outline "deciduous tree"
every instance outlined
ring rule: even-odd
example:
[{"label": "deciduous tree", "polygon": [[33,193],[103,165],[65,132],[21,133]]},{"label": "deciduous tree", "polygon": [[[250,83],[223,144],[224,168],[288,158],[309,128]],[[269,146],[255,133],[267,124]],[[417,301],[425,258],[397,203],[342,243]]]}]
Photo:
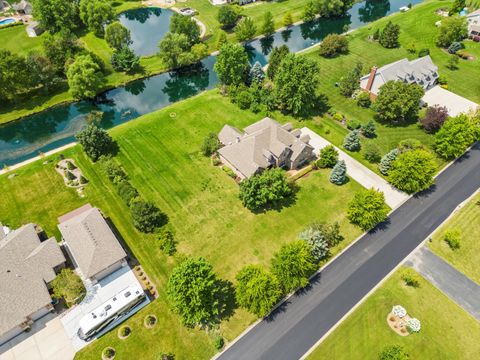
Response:
[{"label": "deciduous tree", "polygon": [[269,11],[267,11],[264,16],[261,32],[267,37],[272,35],[275,31],[275,29],[273,17],[271,12]]},{"label": "deciduous tree", "polygon": [[105,39],[111,48],[118,50],[122,49],[124,47],[128,47],[132,43],[130,31],[118,21],[110,24],[106,27],[105,34]]},{"label": "deciduous tree", "polygon": [[171,17],[170,22],[169,29],[171,33],[182,34],[186,36],[188,40],[190,45],[197,44],[200,40],[200,30],[196,22],[190,17],[184,16],[176,13]]},{"label": "deciduous tree", "polygon": [[434,147],[436,152],[442,157],[446,159],[452,159],[458,157],[464,153],[469,146],[479,138],[479,130],[468,116],[464,114],[462,114],[455,117],[447,119],[441,128],[435,135],[435,143]]},{"label": "deciduous tree", "polygon": [[82,21],[87,27],[90,31],[94,32],[98,36],[103,36],[104,32],[104,26],[115,19],[115,13],[110,3],[106,0],[80,0],[80,17]]},{"label": "deciduous tree", "polygon": [[237,86],[245,82],[246,77],[249,66],[248,57],[242,45],[226,43],[221,49],[214,67],[214,69],[218,76],[220,81],[224,85],[235,85]]},{"label": "deciduous tree", "polygon": [[239,196],[244,206],[251,210],[258,210],[273,206],[279,205],[284,200],[293,195],[294,191],[285,174],[285,171],[279,168],[264,170],[261,174],[252,176],[240,183],[240,191]]},{"label": "deciduous tree", "polygon": [[282,61],[279,66],[274,78],[275,90],[275,95],[280,108],[284,111],[292,114],[298,116],[308,115],[317,106],[320,101],[317,92],[319,84],[319,71],[317,63],[307,57],[299,56],[292,54],[288,54]]},{"label": "deciduous tree", "polygon": [[401,153],[391,164],[388,174],[389,182],[395,187],[408,193],[413,193],[427,189],[432,185],[434,181],[433,177],[437,169],[437,165],[432,155],[428,151],[421,149],[417,149]]},{"label": "deciduous tree", "polygon": [[66,30],[71,31],[77,28],[79,21],[79,13],[78,2],[74,0],[34,0],[32,3],[32,9],[34,18],[40,23],[43,28],[52,34],[56,33],[62,30]]},{"label": "deciduous tree", "polygon": [[354,68],[353,68],[342,77],[339,82],[339,87],[340,93],[346,97],[351,97],[360,87],[360,78],[363,65],[361,62],[357,62]]},{"label": "deciduous tree", "polygon": [[217,19],[224,29],[225,28],[232,28],[236,23],[239,16],[239,15],[235,9],[231,6],[226,5],[219,8],[217,15]]},{"label": "deciduous tree", "polygon": [[346,37],[341,35],[335,34],[328,34],[319,45],[319,54],[324,57],[330,58],[338,55],[343,54],[348,52],[348,41]]},{"label": "deciduous tree", "polygon": [[410,84],[399,81],[389,81],[382,86],[381,86],[376,100],[373,106],[379,119],[386,122],[402,121],[414,119],[418,112],[420,100],[424,94],[424,91],[422,87],[416,84]]},{"label": "deciduous tree", "polygon": [[82,281],[78,275],[71,269],[65,268],[60,271],[60,272],[51,283],[54,295],[56,299],[64,298],[68,306],[78,303],[82,300],[86,293],[86,291]]},{"label": "deciduous tree", "polygon": [[319,157],[319,158],[316,163],[319,168],[333,168],[336,164],[338,160],[339,153],[338,152],[333,145],[328,145],[320,150]]},{"label": "deciduous tree", "polygon": [[237,284],[236,291],[237,304],[259,317],[267,315],[280,298],[282,294],[278,280],[273,274],[258,265],[247,265],[240,270],[236,276]]},{"label": "deciduous tree", "polygon": [[102,155],[106,155],[111,154],[115,147],[114,141],[108,133],[103,129],[99,128],[93,124],[88,125],[78,133],[76,135],[77,140],[83,148],[85,152],[93,161],[97,161]]},{"label": "deciduous tree", "polygon": [[138,200],[130,203],[131,214],[134,226],[140,231],[144,233],[153,233],[156,229],[161,227],[167,223],[167,216],[153,203],[142,200]]},{"label": "deciduous tree", "polygon": [[398,24],[394,24],[390,21],[389,21],[384,28],[380,34],[379,41],[379,42],[383,47],[388,48],[395,48],[399,46],[399,41],[400,27]]},{"label": "deciduous tree", "polygon": [[115,51],[112,55],[111,61],[112,65],[115,70],[120,71],[131,72],[138,68],[140,64],[140,59],[130,48],[126,46]]},{"label": "deciduous tree", "polygon": [[69,87],[69,91],[73,97],[78,99],[93,98],[96,94],[104,80],[104,76],[101,71],[100,66],[94,61],[90,55],[78,55],[73,62],[68,68],[67,73],[67,78]]},{"label": "deciduous tree", "polygon": [[358,225],[361,229],[366,231],[371,229],[377,225],[377,224],[386,220],[390,208],[386,205],[383,193],[372,188],[359,191],[354,196],[353,200],[348,204],[347,213],[348,219],[354,224]]},{"label": "deciduous tree", "polygon": [[281,62],[290,52],[288,46],[284,45],[283,45],[279,47],[275,47],[272,51],[270,55],[269,62],[267,70],[267,75],[272,81],[274,78],[276,73]]},{"label": "deciduous tree", "polygon": [[465,17],[456,16],[452,16],[447,18],[442,19],[442,21],[437,39],[437,45],[440,47],[446,48],[452,44],[453,42],[460,41],[467,37],[468,33],[468,27],[467,22]]},{"label": "deciduous tree", "polygon": [[271,261],[272,271],[276,276],[279,281],[282,288],[285,293],[292,291],[299,287],[304,287],[308,285],[310,276],[317,268],[317,263],[312,254],[312,250],[309,244],[302,240],[298,240],[283,246],[278,252],[274,254]]},{"label": "deciduous tree", "polygon": [[174,268],[167,284],[167,294],[171,304],[173,311],[180,315],[184,324],[189,326],[202,325],[207,325],[215,321],[220,315],[223,307],[221,289],[217,278],[210,263],[203,258],[188,258]]},{"label": "deciduous tree", "polygon": [[424,117],[419,120],[426,131],[431,132],[437,131],[443,124],[448,117],[448,109],[444,106],[434,105],[436,106],[429,106],[427,109]]}]

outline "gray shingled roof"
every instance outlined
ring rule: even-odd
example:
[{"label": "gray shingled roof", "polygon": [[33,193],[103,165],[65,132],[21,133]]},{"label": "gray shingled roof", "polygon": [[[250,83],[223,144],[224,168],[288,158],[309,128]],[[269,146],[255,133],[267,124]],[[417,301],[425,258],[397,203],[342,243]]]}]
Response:
[{"label": "gray shingled roof", "polygon": [[[376,70],[375,80],[372,85],[371,91],[374,93],[378,93],[379,88],[385,83],[389,81],[401,81],[409,83],[415,83],[427,89],[434,85],[438,77],[438,68],[432,61],[429,55],[410,61],[406,58],[400,60],[386,65]],[[365,88],[370,75],[366,75],[361,78],[362,88]]]},{"label": "gray shingled roof", "polygon": [[[73,211],[75,215],[71,217],[68,214],[61,217],[58,227],[64,240],[72,254],[76,263],[85,277],[89,278],[112,265],[120,260],[125,258],[126,254],[112,231],[103,217],[98,208],[87,208],[83,212]],[[63,221],[61,219],[68,219]]]},{"label": "gray shingled roof", "polygon": [[63,254],[54,237],[40,243],[34,224],[27,224],[7,234],[0,242],[0,336],[24,322],[28,316],[51,303],[51,299],[46,284],[54,279],[56,275],[53,268],[65,262]]},{"label": "gray shingled roof", "polygon": [[[235,129],[227,125],[222,130],[219,135],[219,139],[225,146],[219,150],[219,154],[237,169],[246,177],[250,177],[260,170],[275,164],[277,158],[286,151],[290,151],[290,160],[294,161],[304,148],[311,146],[298,138],[290,131],[292,128],[290,124],[281,125],[276,121],[267,117],[249,126],[244,129],[245,133],[241,134]],[[233,133],[231,129],[235,130],[235,137],[229,137],[228,135]],[[233,138],[236,141],[228,141]],[[225,143],[222,139],[226,139]]]}]

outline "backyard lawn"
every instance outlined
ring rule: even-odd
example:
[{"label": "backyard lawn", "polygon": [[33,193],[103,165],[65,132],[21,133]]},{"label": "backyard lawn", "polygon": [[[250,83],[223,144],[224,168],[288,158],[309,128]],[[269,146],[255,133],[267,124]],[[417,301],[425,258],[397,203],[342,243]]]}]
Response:
[{"label": "backyard lawn", "polygon": [[[363,63],[365,74],[374,65],[379,67],[406,57],[413,60],[417,55],[409,53],[404,47],[414,41],[417,49],[429,48],[433,62],[439,67],[439,74],[447,78],[449,90],[480,104],[480,43],[465,41],[467,51],[477,56],[473,61],[460,60],[459,69],[454,71],[446,69],[446,65],[450,56],[434,45],[438,30],[434,23],[441,18],[434,13],[437,8],[448,6],[445,1],[430,1],[415,6],[413,10],[405,13],[394,14],[353,32],[349,36],[349,53],[330,59],[319,57],[317,47],[305,53],[310,58],[315,60],[319,64],[321,77],[321,92],[327,94],[331,107],[342,114],[348,119],[353,119],[365,123],[374,117],[373,110],[358,107],[354,100],[341,95],[335,83],[359,61]],[[430,148],[433,143],[433,137],[422,130],[416,122],[394,125],[382,124],[377,122],[377,131],[378,137],[372,140],[364,140],[364,142],[371,141],[377,144],[383,155],[396,146],[400,140],[410,138],[417,139]],[[388,20],[400,25],[401,29],[400,38],[401,47],[396,49],[386,49],[377,43],[368,40],[368,36],[373,34],[374,30],[383,27]],[[315,130],[338,146],[342,146],[343,140],[348,131],[343,125],[327,117],[316,120],[317,125]],[[349,153],[378,173],[377,165],[372,165],[363,159],[361,152]],[[440,166],[445,164],[441,159],[437,159]]]},{"label": "backyard lawn", "polygon": [[[419,275],[420,288],[407,287],[401,279],[401,269],[392,275],[382,286],[371,295],[335,330],[329,335],[309,357],[310,360],[331,359],[339,360],[364,359],[377,359],[379,354],[386,345],[400,345],[410,355],[409,359],[436,359],[467,360],[477,358],[480,351],[480,323],[449,299],[442,293]],[[418,318],[421,323],[421,332],[403,337],[395,333],[387,324],[387,316],[394,305],[403,305],[410,316]]]},{"label": "backyard lawn", "polygon": [[[457,269],[465,274],[480,285],[480,226],[480,193],[478,193],[444,225],[433,236],[429,246],[435,253],[441,256]],[[444,240],[446,230],[458,229],[461,233],[460,240],[460,248],[456,250],[452,250]]]},{"label": "backyard lawn", "polygon": [[[177,354],[177,359],[207,359],[214,353],[211,336],[202,331],[187,329],[181,325],[178,317],[170,313],[165,297],[164,286],[173,265],[184,255],[203,256],[211,262],[220,277],[233,281],[236,273],[243,265],[253,263],[268,264],[272,255],[281,245],[293,240],[304,227],[314,221],[339,221],[345,240],[332,251],[332,256],[362,233],[345,219],[346,204],[361,186],[352,180],[339,188],[328,181],[329,170],[317,171],[298,181],[299,189],[295,203],[281,210],[255,215],[245,209],[238,198],[238,186],[221,168],[211,165],[210,160],[200,154],[200,146],[205,135],[211,131],[218,132],[225,123],[241,128],[260,119],[262,115],[240,110],[214,91],[210,91],[113,129],[111,133],[121,147],[117,158],[123,165],[133,184],[146,199],[153,201],[168,214],[169,223],[178,241],[179,255],[171,259],[162,254],[154,235],[143,235],[134,230],[128,210],[117,195],[112,184],[83,154],[78,147],[65,151],[64,155],[73,157],[90,182],[85,189],[86,198],[80,198],[74,190],[63,186],[61,178],[53,168],[54,162],[42,165],[43,160],[15,171],[18,176],[8,180],[7,174],[0,177],[0,193],[5,194],[0,203],[0,220],[14,227],[27,222],[38,222],[49,234],[58,236],[55,218],[89,201],[110,217],[134,255],[144,267],[159,290],[160,298],[126,323],[133,325],[133,336],[124,341],[118,340],[114,331],[92,344],[78,355],[78,359],[96,359],[105,346],[114,345],[119,359],[132,359],[141,352],[145,359],[151,359],[161,351],[172,351]],[[238,309],[233,317],[223,323],[218,331],[230,341],[239,334],[256,318]],[[141,324],[146,313],[155,313],[160,323],[152,330],[145,329]]]}]

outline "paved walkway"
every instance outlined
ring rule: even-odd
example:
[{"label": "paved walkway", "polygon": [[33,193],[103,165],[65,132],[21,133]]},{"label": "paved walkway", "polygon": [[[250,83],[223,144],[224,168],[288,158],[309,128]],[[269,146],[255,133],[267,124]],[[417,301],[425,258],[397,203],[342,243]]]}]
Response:
[{"label": "paved walkway", "polygon": [[480,285],[478,285],[441,258],[429,250],[427,246],[423,246],[414,253],[409,259],[406,264],[412,267],[421,274],[435,286],[474,317],[480,321]]},{"label": "paved walkway", "polygon": [[[384,193],[386,203],[393,209],[395,209],[408,199],[408,195],[391,186],[386,180],[372,171],[340,149],[335,147],[339,153],[339,158],[345,161],[347,168],[347,174],[356,181],[366,188],[370,189],[372,187]],[[309,143],[313,146],[317,155],[320,149],[332,144],[330,142],[305,126],[301,131],[302,135],[309,135],[311,139]]]}]

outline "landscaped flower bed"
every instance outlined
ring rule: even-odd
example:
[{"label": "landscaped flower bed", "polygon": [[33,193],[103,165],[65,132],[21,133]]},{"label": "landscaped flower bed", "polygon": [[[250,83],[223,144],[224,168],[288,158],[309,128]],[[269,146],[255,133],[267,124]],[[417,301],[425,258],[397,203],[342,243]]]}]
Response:
[{"label": "landscaped flower bed", "polygon": [[387,315],[387,322],[392,329],[400,336],[406,336],[412,333],[420,332],[421,326],[420,322],[418,319],[410,317],[407,312],[406,309],[399,305],[394,305],[391,312]]},{"label": "landscaped flower bed", "polygon": [[85,186],[89,181],[84,177],[82,172],[78,166],[77,167],[73,159],[62,159],[56,164],[55,169],[63,178],[66,186],[74,188],[79,188]]}]

